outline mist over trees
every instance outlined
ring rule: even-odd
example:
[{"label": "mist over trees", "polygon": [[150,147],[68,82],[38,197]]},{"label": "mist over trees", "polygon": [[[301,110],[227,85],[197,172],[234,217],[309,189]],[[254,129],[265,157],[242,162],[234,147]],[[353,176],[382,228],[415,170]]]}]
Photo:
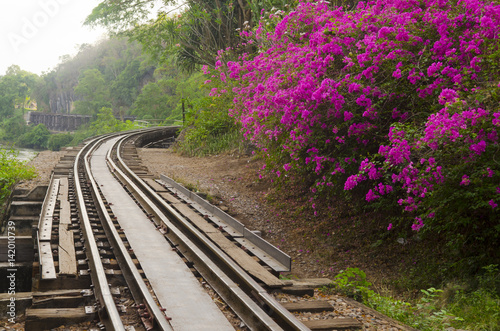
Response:
[{"label": "mist over trees", "polygon": [[[154,123],[179,124],[182,119],[182,102],[189,111],[198,99],[206,97],[207,93],[202,87],[202,75],[198,73],[187,73],[180,70],[171,57],[160,62],[142,51],[142,47],[138,42],[122,36],[115,36],[98,42],[94,45],[80,45],[78,53],[74,56],[62,56],[59,63],[54,69],[39,76],[23,70],[18,66],[11,66],[4,75],[0,77],[0,141],[15,143],[19,146],[43,149],[49,147],[58,149],[65,143],[76,143],[95,130],[86,127],[87,133],[78,133],[72,141],[67,137],[50,137],[46,128],[27,125],[25,116],[28,110],[49,113],[90,115],[93,121],[99,120],[100,111],[104,109],[118,119],[123,120],[131,116],[138,119],[153,120]],[[123,126],[117,124],[115,129]]]},{"label": "mist over trees", "polygon": [[102,107],[110,107],[117,118],[129,116],[161,120],[169,118],[173,121],[181,119],[181,100],[191,102],[195,99],[207,95],[201,88],[201,77],[199,73],[187,73],[182,71],[174,63],[173,57],[164,58],[161,62],[142,52],[142,45],[125,37],[112,37],[101,41],[94,45],[82,44],[74,57],[62,56],[58,65],[51,71],[40,76],[22,70],[17,66],[10,67],[6,74],[0,77],[0,114],[5,119],[14,116],[14,108],[25,109],[31,102],[34,110],[51,113],[91,115],[95,117]]}]

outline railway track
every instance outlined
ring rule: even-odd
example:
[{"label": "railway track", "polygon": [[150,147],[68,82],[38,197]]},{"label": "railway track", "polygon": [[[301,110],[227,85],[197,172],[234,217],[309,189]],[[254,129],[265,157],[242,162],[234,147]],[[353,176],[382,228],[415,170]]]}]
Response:
[{"label": "railway track", "polygon": [[[33,295],[33,306],[26,311],[26,330],[50,329],[64,324],[83,323],[82,328],[100,330],[230,330],[236,328],[263,330],[355,329],[360,327],[359,323],[344,321],[337,328],[323,321],[322,329],[303,324],[290,311],[301,312],[299,307],[283,307],[271,293],[288,285],[277,277],[280,271],[290,270],[290,259],[284,253],[273,247],[235,220],[165,177],[154,179],[141,164],[136,152],[136,145],[142,145],[161,137],[174,135],[175,127],[125,134],[116,134],[96,139],[86,144],[78,153],[68,174],[52,180],[42,210],[38,232],[39,282]],[[238,317],[238,322],[229,323],[214,302],[218,302]],[[209,296],[204,288],[208,288],[216,294]]]}]

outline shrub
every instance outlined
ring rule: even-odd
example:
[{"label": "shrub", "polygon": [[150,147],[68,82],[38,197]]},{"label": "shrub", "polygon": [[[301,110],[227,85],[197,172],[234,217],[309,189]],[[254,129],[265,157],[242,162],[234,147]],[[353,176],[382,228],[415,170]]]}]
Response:
[{"label": "shrub", "polygon": [[7,141],[15,141],[21,136],[29,130],[29,128],[26,124],[22,115],[19,115],[9,118],[3,121],[2,126],[2,135],[1,139]]},{"label": "shrub", "polygon": [[0,149],[0,207],[2,207],[5,202],[9,197],[15,184],[22,180],[27,180],[31,179],[35,177],[35,173],[34,169],[26,167],[25,162],[22,162],[16,159],[17,154],[14,150],[10,150]]},{"label": "shrub", "polygon": [[[421,290],[422,296],[414,303],[407,302],[382,295],[370,289],[371,283],[366,280],[366,274],[361,270],[357,268],[348,268],[344,271],[341,271],[334,279],[329,288],[323,288],[322,291],[327,292],[332,288],[341,293],[351,297],[382,313],[403,323],[422,330],[443,330],[447,329],[452,325],[463,325],[464,318],[455,315],[439,305],[439,300],[444,290],[432,288]],[[498,309],[498,303],[491,306]],[[492,318],[491,321],[496,320],[499,318]]]},{"label": "shrub", "polygon": [[64,134],[57,134],[51,135],[48,141],[48,148],[53,151],[59,151],[62,147],[67,146],[70,144],[73,139],[73,137],[70,133],[66,133]]},{"label": "shrub", "polygon": [[51,134],[44,124],[39,124],[27,132],[20,136],[17,141],[18,144],[23,147],[38,149],[42,149],[46,148],[49,138]]},{"label": "shrub", "polygon": [[498,139],[500,88],[499,56],[500,4],[480,0],[420,1],[412,0],[384,0],[380,1],[359,2],[355,10],[347,11],[340,7],[331,9],[326,2],[302,2],[290,14],[271,13],[266,20],[274,20],[277,15],[283,15],[273,32],[265,33],[266,19],[262,19],[255,33],[244,31],[250,42],[260,44],[260,53],[253,58],[244,55],[237,61],[224,61],[224,52],[219,57],[216,76],[229,87],[215,91],[235,100],[230,114],[242,125],[244,135],[258,146],[267,163],[266,171],[279,181],[302,181],[311,191],[324,199],[342,196],[361,206],[368,203],[375,207],[393,211],[395,205],[408,217],[399,224],[389,224],[388,229],[398,226],[422,232],[447,234],[445,238],[458,247],[476,245],[478,241],[499,240],[500,228],[497,205],[500,201],[500,166],[495,157],[499,150]]},{"label": "shrub", "polygon": [[200,98],[188,108],[186,115],[185,131],[182,138],[179,142],[177,147],[180,151],[189,155],[210,155],[217,154],[230,149],[240,149],[243,138],[239,131],[240,128],[229,115],[227,110],[231,104],[230,98],[218,94],[210,93],[208,97]]}]

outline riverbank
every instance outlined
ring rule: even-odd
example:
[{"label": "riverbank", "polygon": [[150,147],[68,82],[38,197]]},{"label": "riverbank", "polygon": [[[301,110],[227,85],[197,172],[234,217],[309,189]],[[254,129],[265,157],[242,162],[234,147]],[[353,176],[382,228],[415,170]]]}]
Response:
[{"label": "riverbank", "polygon": [[16,189],[24,189],[31,190],[37,186],[44,185],[48,185],[50,181],[52,171],[59,161],[61,157],[65,155],[65,151],[50,151],[48,150],[39,152],[34,158],[27,162],[27,165],[34,168],[37,174],[36,178],[32,180],[28,181],[22,181],[16,185]]},{"label": "riverbank", "polygon": [[18,160],[23,161],[29,161],[33,159],[37,156],[40,151],[35,150],[33,149],[21,148],[11,147],[10,145],[0,144],[0,149],[3,149],[8,150],[13,149],[18,153],[17,158]]}]

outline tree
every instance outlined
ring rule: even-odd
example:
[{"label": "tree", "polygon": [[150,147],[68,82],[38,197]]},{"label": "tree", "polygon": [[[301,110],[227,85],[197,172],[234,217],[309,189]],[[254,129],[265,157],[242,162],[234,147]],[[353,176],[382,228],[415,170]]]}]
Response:
[{"label": "tree", "polygon": [[12,193],[12,189],[15,185],[17,183],[22,180],[27,180],[31,179],[35,177],[35,172],[33,168],[28,168],[25,163],[17,160],[15,151],[9,150],[0,149],[0,207],[3,207],[3,205],[11,194]]},{"label": "tree", "polygon": [[[144,21],[148,16],[151,10],[154,6],[155,0],[105,0],[93,9],[92,13],[88,16],[84,22],[84,24],[92,27],[99,26],[104,26],[115,32],[125,31]],[[170,4],[175,3],[175,1],[162,0],[164,4]]]},{"label": "tree", "polygon": [[0,79],[0,118],[9,118],[14,115],[15,105],[15,101],[17,96],[16,83],[15,79],[11,76],[2,76]]},{"label": "tree", "polygon": [[111,94],[113,101],[113,106],[116,108],[124,107],[128,109],[131,107],[140,92],[143,81],[154,71],[155,67],[147,63],[147,61],[142,57],[138,57],[129,62],[128,64],[113,81],[111,87]]},{"label": "tree", "polygon": [[25,122],[23,116],[17,115],[18,116],[13,116],[7,119],[2,123],[3,135],[1,139],[8,141],[15,141],[26,132],[28,131],[28,127]]},{"label": "tree", "polygon": [[85,108],[82,112],[88,112],[89,100],[85,100],[82,95],[76,95],[75,89],[84,77],[84,73],[89,69],[98,70],[101,74],[110,95],[105,106],[112,105],[115,115],[120,110],[127,113],[143,86],[152,79],[153,73],[156,67],[156,63],[143,54],[139,43],[122,37],[113,37],[108,39],[100,41],[94,45],[85,44],[80,46],[78,54],[72,57],[65,56],[53,71],[43,74],[35,90],[35,94],[40,110],[56,113],[67,113],[74,112],[75,101],[85,101],[77,102],[78,112]]},{"label": "tree", "polygon": [[[236,50],[242,41],[239,31],[252,27],[252,11],[246,0],[187,0],[184,4],[185,10],[180,14],[173,15],[165,7],[159,11],[156,20],[140,25],[136,23],[142,22],[147,15],[147,9],[152,7],[153,1],[122,0],[118,1],[105,0],[95,8],[92,14],[86,19],[85,24],[92,26],[101,25],[112,31],[123,31],[143,45],[146,51],[162,62],[171,55],[175,55],[178,64],[188,72],[195,70],[198,65],[205,65],[214,66],[218,50],[229,48]],[[163,0],[165,6],[173,2]]]},{"label": "tree", "polygon": [[73,139],[73,135],[69,133],[63,133],[61,134],[54,134],[49,137],[47,144],[48,149],[52,150],[53,151],[58,151],[63,147],[69,145]]},{"label": "tree", "polygon": [[109,97],[109,90],[102,74],[98,69],[89,69],[84,71],[79,80],[78,84],[74,89],[75,94],[82,99],[75,102],[75,113],[81,114],[94,115],[103,107],[110,106]]},{"label": "tree", "polygon": [[137,98],[134,104],[134,114],[138,116],[142,117],[146,114],[151,115],[155,119],[161,119],[167,117],[168,108],[166,107],[165,102],[169,95],[165,95],[162,90],[158,83],[151,82],[146,85],[143,88],[140,95]]},{"label": "tree", "polygon": [[117,119],[113,114],[112,108],[104,107],[99,110],[97,114],[97,119],[90,124],[89,128],[86,132],[87,136],[91,136],[100,135],[112,132],[116,132],[134,129],[138,128],[130,121],[123,122]]},{"label": "tree", "polygon": [[27,106],[31,99],[35,86],[39,79],[38,75],[22,70],[18,65],[12,65],[6,70],[6,75],[0,77],[0,116],[7,118],[14,115],[14,110],[17,106],[23,110]]}]

